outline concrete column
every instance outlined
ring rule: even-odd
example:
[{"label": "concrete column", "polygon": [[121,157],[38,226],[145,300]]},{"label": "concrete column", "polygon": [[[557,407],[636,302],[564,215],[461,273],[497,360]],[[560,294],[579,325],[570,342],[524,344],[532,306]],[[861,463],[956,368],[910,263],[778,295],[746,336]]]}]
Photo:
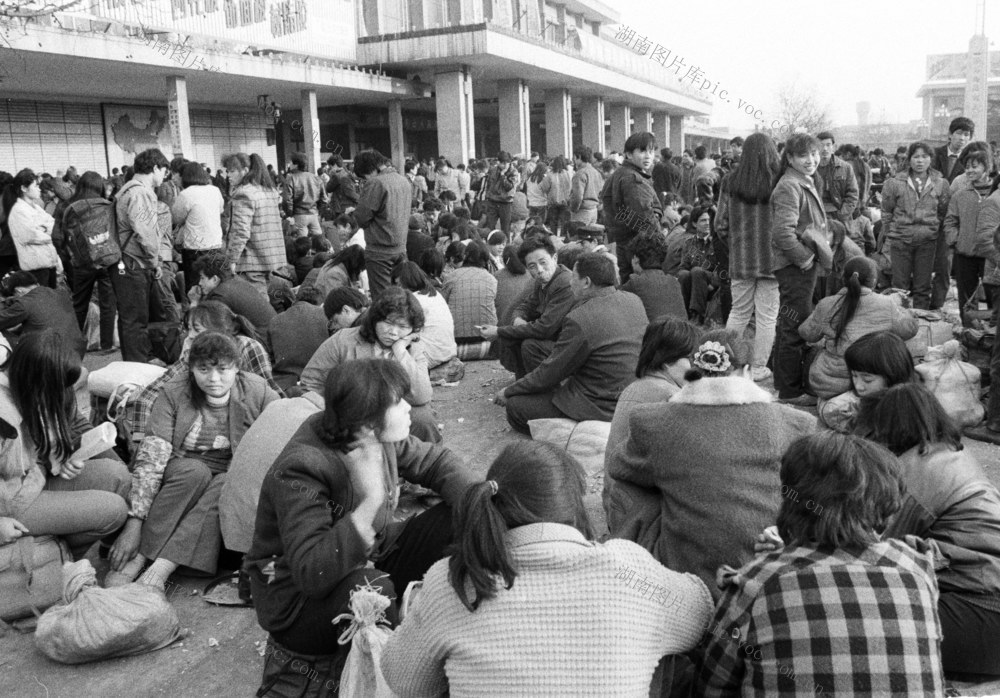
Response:
[{"label": "concrete column", "polygon": [[475,139],[472,82],[471,75],[467,66],[461,66],[459,69],[436,74],[435,78],[436,110],[438,129],[438,151],[454,164],[467,163],[475,156]]},{"label": "concrete column", "polygon": [[303,89],[301,93],[303,146],[307,159],[308,172],[315,173],[319,166],[320,160],[321,141],[316,90]]},{"label": "concrete column", "polygon": [[[186,81],[186,77],[178,76],[167,76],[168,114],[171,139],[174,157],[181,156],[191,158],[195,157],[191,132]],[[218,162],[212,165],[217,166]]]},{"label": "concrete column", "polygon": [[545,91],[546,155],[551,158],[557,155],[561,155],[572,158],[572,101],[569,91],[565,89],[558,89]]},{"label": "concrete column", "polygon": [[581,113],[582,144],[590,148],[595,152],[607,154],[605,132],[605,105],[602,97],[591,97],[582,101],[580,109]]},{"label": "concrete column", "polygon": [[610,123],[610,135],[607,149],[622,152],[625,143],[631,132],[630,119],[631,121],[631,110],[629,105],[625,104],[611,104],[607,110]]},{"label": "concrete column", "polygon": [[[670,138],[669,115],[665,112],[653,112],[653,118],[652,131],[657,141],[657,145],[659,149],[665,148],[670,146]],[[680,155],[680,153],[675,152],[674,155]]]},{"label": "concrete column", "polygon": [[402,104],[401,100],[391,100],[388,104],[391,159],[395,168],[400,174],[404,173],[405,155],[405,144],[402,111]]},{"label": "concrete column", "polygon": [[670,115],[669,135],[670,137],[669,146],[675,155],[679,155],[684,151],[684,140],[683,115]]},{"label": "concrete column", "polygon": [[498,81],[499,124],[500,132],[500,148],[514,155],[521,154],[528,158],[531,151],[530,124],[530,110],[529,89],[527,83],[520,79]]},{"label": "concrete column", "polygon": [[631,131],[632,133],[651,132],[653,127],[653,117],[652,110],[648,108],[636,108],[632,109],[633,125]]}]

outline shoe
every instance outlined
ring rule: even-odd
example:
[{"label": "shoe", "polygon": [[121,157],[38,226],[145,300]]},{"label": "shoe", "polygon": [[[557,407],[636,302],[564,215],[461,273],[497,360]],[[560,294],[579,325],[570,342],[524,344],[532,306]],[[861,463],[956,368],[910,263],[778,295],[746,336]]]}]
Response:
[{"label": "shoe", "polygon": [[772,377],[772,371],[764,366],[753,366],[751,369],[751,379],[756,382],[764,381]]},{"label": "shoe", "polygon": [[800,407],[812,407],[817,405],[817,397],[807,394],[803,394],[793,398],[779,399],[778,402],[784,404]]},{"label": "shoe", "polygon": [[104,588],[110,588],[120,587],[134,582],[143,570],[147,561],[141,555],[137,554],[133,559],[126,563],[120,571],[110,570],[107,574],[104,581]]}]

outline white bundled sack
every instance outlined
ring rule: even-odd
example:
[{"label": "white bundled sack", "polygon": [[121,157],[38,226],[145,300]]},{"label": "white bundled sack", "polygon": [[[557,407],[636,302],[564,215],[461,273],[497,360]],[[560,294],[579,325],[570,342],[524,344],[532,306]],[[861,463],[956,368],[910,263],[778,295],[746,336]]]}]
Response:
[{"label": "white bundled sack", "polygon": [[581,463],[589,477],[603,472],[606,449],[610,431],[610,422],[591,420],[580,422],[566,418],[545,418],[528,421],[528,425],[533,440],[548,442],[557,446],[576,458]]},{"label": "white bundled sack", "polygon": [[91,372],[88,377],[88,388],[92,394],[106,398],[110,397],[120,385],[125,384],[135,385],[141,388],[146,387],[166,372],[166,368],[139,362],[113,361],[102,368]]},{"label": "white bundled sack", "polygon": [[938,399],[947,413],[962,427],[974,426],[983,420],[986,411],[980,400],[980,386],[981,372],[977,367],[962,360],[962,345],[956,340],[950,340],[939,346],[931,347],[928,351],[924,362],[916,367],[926,386]]},{"label": "white bundled sack", "polygon": [[341,677],[339,696],[347,698],[395,698],[396,694],[388,687],[380,667],[384,647],[392,633],[385,618],[385,612],[391,601],[368,583],[351,592],[349,605],[352,613],[339,615],[332,622],[336,624],[347,619],[352,623],[338,640],[339,644],[352,643]]}]

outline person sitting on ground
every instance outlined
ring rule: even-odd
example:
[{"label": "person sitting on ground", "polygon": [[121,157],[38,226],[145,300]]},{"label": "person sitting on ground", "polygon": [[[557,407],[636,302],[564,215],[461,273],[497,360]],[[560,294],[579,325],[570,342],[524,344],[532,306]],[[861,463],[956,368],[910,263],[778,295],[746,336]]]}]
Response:
[{"label": "person sitting on ground", "polygon": [[531,294],[514,309],[512,324],[501,326],[487,326],[480,329],[480,335],[488,341],[502,340],[500,354],[501,363],[519,379],[535,369],[552,351],[566,316],[576,303],[570,284],[571,272],[556,262],[556,249],[548,238],[548,232],[538,227],[529,230],[517,253],[519,259],[526,267],[535,284]]},{"label": "person sitting on ground", "polygon": [[299,289],[294,302],[287,310],[276,315],[269,324],[267,330],[268,344],[271,348],[274,359],[272,370],[274,380],[286,395],[297,384],[302,371],[316,351],[329,336],[328,321],[322,306],[323,298],[315,287],[304,287]]},{"label": "person sitting on ground", "polygon": [[497,326],[496,301],[497,280],[488,269],[490,261],[489,248],[481,241],[470,241],[464,246],[461,265],[446,275],[442,293],[454,320],[454,335],[458,348],[458,357],[463,360],[485,359],[489,355],[491,343],[483,340],[479,328],[485,326]]},{"label": "person sitting on ground", "polygon": [[422,252],[426,249],[435,247],[435,240],[429,233],[424,224],[424,219],[416,214],[412,214],[409,219],[406,246],[406,258],[412,261],[418,260]]},{"label": "person sitting on ground", "polygon": [[310,272],[314,269],[313,262],[313,257],[314,253],[311,240],[307,235],[295,238],[286,238],[286,248],[288,253],[288,257],[295,270],[295,285],[300,285],[304,283]]},{"label": "person sitting on ground", "polygon": [[398,264],[392,271],[392,283],[413,293],[424,311],[425,323],[420,335],[429,370],[455,359],[458,352],[455,337],[455,326],[449,306],[443,295],[436,290],[430,280],[417,264],[411,261],[405,261]]},{"label": "person sitting on ground", "polygon": [[531,283],[532,278],[518,255],[518,246],[512,245],[506,245],[501,254],[502,266],[495,274],[497,281],[497,290],[495,302],[499,326],[506,326],[511,324],[514,310],[520,303],[526,300],[532,289]]},{"label": "person sitting on ground", "polygon": [[943,669],[950,673],[1000,675],[1000,554],[1000,494],[976,460],[962,445],[961,430],[951,419],[935,396],[923,385],[910,382],[887,389],[872,412],[871,439],[885,446],[900,459],[904,493],[902,507],[888,522],[882,538],[905,539],[910,534],[927,540],[935,549],[937,580],[941,591],[938,604],[943,634],[941,653]]},{"label": "person sitting on ground", "polygon": [[709,629],[707,646],[701,660],[693,693],[700,696],[825,694],[840,696],[907,695],[944,695],[944,680],[941,663],[941,625],[936,606],[938,592],[932,556],[899,540],[880,540],[879,533],[901,504],[900,462],[884,448],[858,437],[824,432],[794,442],[781,459],[780,483],[773,495],[781,502],[776,531],[788,545],[782,550],[758,557],[722,579],[725,590]]},{"label": "person sitting on ground", "polygon": [[81,357],[54,329],[26,334],[12,353],[8,371],[0,376],[0,544],[6,544],[24,535],[36,536],[51,535],[63,537],[76,560],[82,558],[94,542],[101,540],[109,544],[125,522],[131,481],[126,466],[111,452],[87,461],[70,460],[90,424],[79,416],[72,388],[81,375]]},{"label": "person sitting on ground", "polygon": [[[752,342],[724,329],[705,333],[692,360],[692,369],[684,376],[688,382],[668,402],[635,407],[630,416],[627,441],[611,453],[606,473],[618,481],[659,492],[661,504],[660,527],[646,538],[655,557],[675,570],[697,573],[717,597],[714,572],[723,563],[743,564],[751,560],[756,533],[773,522],[780,506],[778,468],[781,456],[793,441],[815,430],[815,418],[792,407],[775,403],[770,393],[754,384],[748,373],[753,362]],[[633,520],[628,525],[639,532],[650,524]],[[612,527],[612,537],[620,533]]]},{"label": "person sitting on ground", "polygon": [[261,377],[238,370],[239,347],[231,337],[219,332],[204,332],[194,340],[188,353],[188,374],[176,376],[163,387],[153,405],[147,431],[136,456],[130,500],[129,519],[111,550],[112,571],[105,583],[109,588],[133,582],[149,560],[155,560],[139,581],[162,589],[173,572],[182,565],[214,576],[221,545],[217,503],[233,453],[250,424],[277,395]]},{"label": "person sitting on ground", "polygon": [[862,256],[853,258],[846,263],[843,274],[845,287],[834,295],[821,299],[812,313],[798,328],[800,334],[808,343],[821,343],[820,349],[809,370],[809,391],[825,401],[851,389],[851,375],[843,357],[848,348],[862,336],[879,331],[890,331],[906,341],[916,334],[918,327],[916,318],[910,311],[901,307],[897,298],[874,293],[873,289],[877,280],[878,269],[874,261]]},{"label": "person sitting on ground", "polygon": [[195,294],[196,304],[206,301],[220,301],[235,313],[249,320],[261,336],[265,336],[270,322],[276,315],[275,310],[254,285],[242,278],[234,275],[229,260],[222,251],[210,251],[199,257],[194,264],[195,273],[199,275],[198,285],[200,292]]},{"label": "person sitting on ground", "polygon": [[429,277],[435,288],[439,290],[443,288],[443,279],[446,263],[443,253],[439,249],[434,249],[424,250],[420,257],[417,261],[422,270]]},{"label": "person sitting on ground", "polygon": [[[455,530],[458,538],[452,556],[431,566],[409,612],[383,650],[381,666],[388,685],[401,695],[506,695],[647,696],[659,657],[690,650],[697,644],[711,614],[711,598],[704,584],[692,575],[678,574],[660,565],[648,553],[629,541],[613,540],[597,544],[583,503],[587,482],[583,467],[563,450],[542,442],[525,441],[508,445],[488,469],[487,481],[468,488],[456,513]],[[649,584],[651,598],[628,587],[633,575]],[[614,613],[593,614],[596,608],[614,609]],[[600,638],[616,637],[610,645]],[[577,589],[567,596],[566,587]]]},{"label": "person sitting on ground", "polygon": [[579,256],[572,273],[571,287],[578,304],[566,316],[563,328],[551,353],[534,370],[496,394],[495,403],[506,407],[508,423],[518,432],[529,433],[528,422],[534,418],[567,417],[578,421],[593,420],[611,422],[620,393],[633,379],[633,367],[638,359],[642,337],[648,323],[641,301],[635,295],[618,291],[614,286],[616,275],[615,263],[602,254],[592,253]]},{"label": "person sitting on ground", "polygon": [[630,254],[633,273],[627,282],[621,286],[621,290],[633,293],[639,297],[642,302],[650,322],[665,315],[686,319],[687,314],[681,287],[677,279],[664,273],[662,268],[667,252],[666,242],[661,232],[645,232],[634,238],[630,250],[620,250],[619,254]]},{"label": "person sitting on ground", "polygon": [[424,441],[439,443],[441,437],[431,405],[433,390],[429,376],[426,357],[420,337],[425,321],[423,310],[414,294],[399,287],[389,286],[375,300],[357,325],[337,332],[322,344],[301,374],[300,385],[307,390],[322,393],[327,375],[333,368],[353,359],[382,358],[393,360],[401,365],[409,377],[410,392],[405,396],[413,410],[411,417],[413,434]]},{"label": "person sitting on ground", "polygon": [[[419,581],[452,541],[452,511],[468,487],[480,481],[451,450],[411,437],[410,405],[403,397],[413,393],[405,367],[393,360],[369,359],[343,362],[325,374],[323,411],[308,418],[270,468],[261,488],[254,534],[247,564],[258,622],[269,634],[262,686],[297,675],[302,691],[312,679],[299,674],[286,658],[301,653],[337,682],[350,646],[337,643],[349,623],[340,614],[349,613],[350,594],[359,585],[370,584],[390,599],[386,617],[394,625],[398,619],[395,600],[414,579]],[[445,501],[401,525],[392,524],[397,503],[396,491],[401,479],[435,490]],[[389,299],[398,298],[404,291],[390,286],[385,292]],[[385,295],[375,298],[377,307]]]},{"label": "person sitting on ground", "polygon": [[29,334],[41,332],[48,329],[57,331],[69,349],[77,353],[81,361],[86,353],[86,341],[81,331],[69,296],[66,292],[39,285],[35,275],[27,271],[17,271],[11,273],[0,282],[5,293],[11,295],[0,310],[0,330],[7,330],[20,326],[19,338],[23,338]]},{"label": "person sitting on ground", "polygon": [[328,322],[327,328],[330,335],[342,329],[355,326],[359,318],[369,305],[369,301],[366,295],[354,288],[342,287],[330,292],[323,303],[324,312]]},{"label": "person sitting on ground", "polygon": [[[365,256],[364,249],[357,245],[350,245],[336,253],[316,270],[311,284],[315,287],[324,299],[336,288],[347,287],[362,289],[363,285],[362,277],[365,273]],[[310,285],[308,277],[302,285]]]},{"label": "person sitting on ground", "polygon": [[722,287],[722,272],[729,273],[725,266],[716,261],[716,235],[714,230],[715,206],[702,206],[695,209],[692,213],[689,225],[694,233],[685,243],[681,251],[680,265],[677,273],[689,319],[701,325],[705,322],[709,298]]},{"label": "person sitting on ground", "polygon": [[501,230],[495,230],[490,232],[485,241],[489,249],[490,255],[490,269],[491,273],[496,274],[499,270],[503,269],[504,263],[502,257],[502,253],[507,243],[507,237]]}]

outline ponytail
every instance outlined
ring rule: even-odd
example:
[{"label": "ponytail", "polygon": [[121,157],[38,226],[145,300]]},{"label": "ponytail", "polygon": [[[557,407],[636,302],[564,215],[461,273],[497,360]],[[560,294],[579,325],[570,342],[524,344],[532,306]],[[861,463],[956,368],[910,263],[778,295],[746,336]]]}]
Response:
[{"label": "ponytail", "polygon": [[245,316],[233,313],[233,324],[234,326],[232,331],[234,336],[242,335],[254,340],[261,342],[261,338],[255,327]]},{"label": "ponytail", "polygon": [[[500,510],[507,491],[498,486],[495,496],[490,480],[471,486],[465,493],[456,511],[455,524],[459,532],[449,564],[449,581],[465,607],[471,612],[477,610],[482,600],[495,597],[497,590],[497,577],[503,577],[504,589],[510,589],[516,576],[506,544],[507,523]],[[466,580],[471,581],[473,589],[473,599],[469,599],[466,587]]]},{"label": "ponytail", "polygon": [[839,342],[848,325],[855,315],[860,302],[862,292],[864,287],[873,288],[876,279],[877,267],[873,261],[865,257],[856,257],[849,260],[845,265],[843,278],[847,294],[837,301],[837,307],[833,315],[833,322],[835,331],[834,341]]}]

